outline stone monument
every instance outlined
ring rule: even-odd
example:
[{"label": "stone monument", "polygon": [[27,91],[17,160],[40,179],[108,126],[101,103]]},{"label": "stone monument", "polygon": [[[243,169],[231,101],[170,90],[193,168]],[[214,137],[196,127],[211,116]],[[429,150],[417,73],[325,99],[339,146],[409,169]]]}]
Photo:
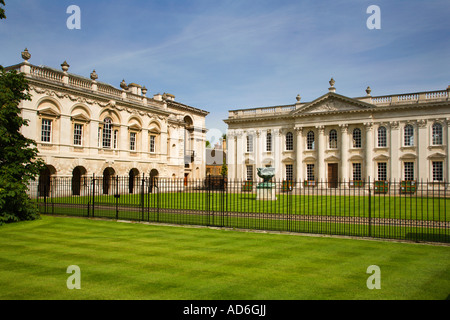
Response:
[{"label": "stone monument", "polygon": [[262,178],[264,180],[263,182],[258,184],[257,189],[257,200],[277,200],[275,193],[275,183],[270,182],[270,181],[275,175],[275,168],[271,167],[267,167],[263,168],[257,168],[257,172],[258,176]]}]

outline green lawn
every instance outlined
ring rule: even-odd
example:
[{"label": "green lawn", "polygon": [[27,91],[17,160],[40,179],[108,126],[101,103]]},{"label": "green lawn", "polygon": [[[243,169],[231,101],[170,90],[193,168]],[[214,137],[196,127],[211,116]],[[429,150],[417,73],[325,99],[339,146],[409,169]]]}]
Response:
[{"label": "green lawn", "polygon": [[[246,300],[361,299],[446,299],[450,292],[450,247],[446,246],[305,236],[281,234],[239,232],[235,231],[139,224],[43,216],[41,220],[0,226],[0,299],[179,299],[186,300],[209,299]],[[69,290],[66,286],[67,275],[66,270],[69,265],[78,265],[81,270],[81,290]],[[371,264],[381,268],[381,289],[368,290],[366,283],[369,276],[366,271]]]}]

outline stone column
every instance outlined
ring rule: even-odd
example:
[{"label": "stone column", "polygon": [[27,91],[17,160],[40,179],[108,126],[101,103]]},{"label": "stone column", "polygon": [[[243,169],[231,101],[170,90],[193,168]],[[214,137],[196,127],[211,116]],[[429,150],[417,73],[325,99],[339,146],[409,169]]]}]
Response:
[{"label": "stone column", "polygon": [[302,181],[304,180],[303,173],[303,128],[301,127],[297,127],[295,128],[296,138],[296,165],[295,178],[297,182],[299,187],[302,187]]},{"label": "stone column", "polygon": [[325,163],[324,159],[325,155],[326,145],[326,137],[324,133],[324,129],[325,127],[321,125],[322,126],[315,126],[318,130],[317,148],[316,152],[317,156],[318,175],[319,183],[321,183],[322,184],[318,186],[325,186],[325,182],[327,181]]},{"label": "stone column", "polygon": [[[444,136],[444,140],[443,143],[445,144],[446,148],[446,162],[445,160],[446,168],[446,173],[444,173],[444,179],[446,183],[450,182],[450,134],[450,118],[446,118],[447,127],[446,125],[444,128],[444,133],[443,131]],[[446,131],[446,136],[445,134]]]},{"label": "stone column", "polygon": [[228,172],[228,178],[232,179],[236,179],[236,169],[235,165],[236,159],[235,160],[236,155],[235,151],[236,143],[234,134],[230,129],[227,133],[227,144],[226,157]]},{"label": "stone column", "polygon": [[416,178],[418,182],[430,180],[431,181],[433,177],[429,177],[429,163],[427,159],[427,151],[429,139],[428,138],[428,129],[427,120],[422,119],[417,122],[418,126],[417,127],[416,151],[417,149],[417,166],[416,164],[417,171]]},{"label": "stone column", "polygon": [[274,157],[275,177],[274,176],[275,181],[277,181],[282,179],[282,150],[283,152],[282,145],[282,133],[281,129],[275,129],[273,134],[274,140]]},{"label": "stone column", "polygon": [[398,183],[402,179],[401,168],[401,162],[399,158],[399,152],[401,144],[401,138],[398,121],[390,122],[390,144],[389,142],[390,150],[390,176],[387,178],[394,182]]},{"label": "stone column", "polygon": [[366,181],[369,181],[369,177],[370,178],[370,182],[374,182],[376,176],[374,171],[373,156],[374,143],[373,130],[373,123],[365,123],[366,134],[365,151],[365,157],[366,177]]},{"label": "stone column", "polygon": [[349,162],[349,156],[348,158],[349,152],[349,146],[348,129],[348,125],[346,124],[343,124],[339,125],[341,133],[340,140],[341,141],[340,146],[341,169],[340,177],[340,181],[345,182],[343,185],[344,187],[348,187],[349,175],[349,168],[348,170]]},{"label": "stone column", "polygon": [[261,167],[262,167],[261,164],[262,150],[263,151],[261,147],[261,132],[260,130],[256,130],[255,132],[254,145],[254,151],[253,149],[254,158],[255,174],[256,172],[256,168]]},{"label": "stone column", "polygon": [[244,170],[243,165],[244,167],[244,154],[246,150],[246,146],[243,144],[243,140],[244,134],[240,131],[239,130],[236,134],[236,161],[235,165],[236,169],[236,179],[244,180],[245,179]]}]

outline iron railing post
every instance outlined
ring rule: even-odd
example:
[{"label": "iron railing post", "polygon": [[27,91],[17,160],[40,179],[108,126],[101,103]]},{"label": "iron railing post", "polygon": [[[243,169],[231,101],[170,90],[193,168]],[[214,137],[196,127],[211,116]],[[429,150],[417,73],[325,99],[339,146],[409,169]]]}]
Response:
[{"label": "iron railing post", "polygon": [[368,221],[369,219],[368,228],[368,234],[370,238],[372,233],[371,230],[371,209],[372,211],[371,204],[371,186],[370,175],[368,178],[368,194],[369,192],[368,199],[369,203],[368,204]]}]

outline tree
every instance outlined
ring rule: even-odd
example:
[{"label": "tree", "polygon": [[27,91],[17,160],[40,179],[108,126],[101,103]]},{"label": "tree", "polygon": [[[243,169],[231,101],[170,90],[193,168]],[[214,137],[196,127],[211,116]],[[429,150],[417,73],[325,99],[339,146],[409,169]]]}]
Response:
[{"label": "tree", "polygon": [[227,176],[228,171],[226,163],[222,163],[224,164],[222,165],[220,174],[223,176]]},{"label": "tree", "polygon": [[[0,19],[5,19],[6,17],[4,9],[0,7]],[[0,4],[4,6],[5,6],[5,4],[4,0],[0,0]]]},{"label": "tree", "polygon": [[27,138],[20,132],[20,127],[28,125],[28,120],[23,119],[20,114],[19,103],[23,100],[31,100],[28,83],[24,75],[14,70],[8,72],[0,65],[0,224],[17,221],[37,219],[39,216],[37,209],[27,194],[27,188],[31,181],[35,179],[44,166],[43,161],[38,158],[38,150],[36,146],[36,142]]}]

